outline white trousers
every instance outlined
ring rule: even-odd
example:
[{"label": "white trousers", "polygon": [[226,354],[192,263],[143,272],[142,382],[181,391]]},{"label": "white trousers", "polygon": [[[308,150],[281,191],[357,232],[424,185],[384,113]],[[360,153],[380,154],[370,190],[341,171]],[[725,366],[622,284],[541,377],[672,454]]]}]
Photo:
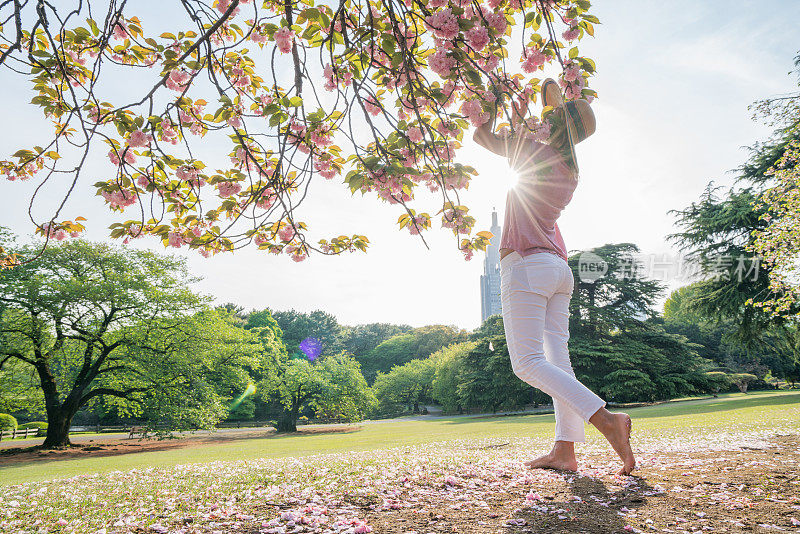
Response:
[{"label": "white trousers", "polygon": [[513,251],[500,261],[502,311],[507,342],[513,371],[520,379],[553,397],[556,423],[555,436],[556,441],[585,442],[584,422],[606,404],[603,400],[576,379],[571,365],[568,348],[569,305],[574,283],[572,271],[562,258],[547,252],[535,253],[524,257]]}]

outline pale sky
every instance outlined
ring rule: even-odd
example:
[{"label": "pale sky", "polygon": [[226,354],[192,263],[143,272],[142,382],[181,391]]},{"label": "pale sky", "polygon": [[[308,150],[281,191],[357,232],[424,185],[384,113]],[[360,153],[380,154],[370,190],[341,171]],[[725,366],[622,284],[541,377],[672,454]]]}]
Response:
[{"label": "pale sky", "polygon": [[[771,130],[752,121],[747,106],[757,99],[796,90],[795,78],[787,74],[800,47],[795,24],[800,18],[800,2],[661,1],[619,0],[596,2],[593,11],[601,20],[594,38],[581,42],[581,53],[597,60],[598,72],[591,83],[601,96],[593,105],[598,123],[597,133],[578,147],[582,181],[559,223],[569,250],[579,250],[616,242],[634,242],[647,254],[670,254],[665,236],[675,231],[669,209],[681,209],[697,199],[709,180],[729,186],[734,178],[730,171],[748,159],[745,147],[766,138]],[[412,324],[454,324],[471,330],[480,323],[479,275],[482,271],[482,253],[465,263],[449,230],[435,228],[426,234],[431,250],[395,224],[402,209],[356,193],[354,198],[340,181],[316,180],[306,205],[306,218],[325,236],[363,232],[372,241],[368,252],[336,257],[313,256],[301,264],[253,249],[206,259],[192,253],[164,249],[156,240],[146,242],[154,251],[188,254],[192,270],[205,279],[196,288],[221,302],[235,302],[247,308],[324,310],[335,315],[342,324],[385,322]],[[496,207],[502,218],[506,192],[514,179],[503,158],[492,156],[468,140],[459,159],[476,167],[480,174],[461,197],[482,230],[489,227],[492,207]],[[23,105],[30,97],[24,86],[6,79],[0,86],[4,127],[0,133],[0,151],[4,157],[26,143],[41,142],[39,109]],[[34,182],[25,184],[0,182],[0,223],[25,237],[33,231],[27,217],[27,205]],[[89,218],[88,238],[105,240],[111,217],[91,184],[101,177],[85,177],[68,205]]]}]

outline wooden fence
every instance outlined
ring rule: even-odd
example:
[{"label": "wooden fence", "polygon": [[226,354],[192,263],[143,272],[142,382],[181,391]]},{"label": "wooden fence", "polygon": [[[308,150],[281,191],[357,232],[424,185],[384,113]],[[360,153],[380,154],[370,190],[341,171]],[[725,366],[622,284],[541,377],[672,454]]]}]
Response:
[{"label": "wooden fence", "polygon": [[37,437],[39,429],[37,428],[27,428],[23,430],[16,429],[0,431],[0,442],[5,438],[10,437],[11,439],[20,438]]}]

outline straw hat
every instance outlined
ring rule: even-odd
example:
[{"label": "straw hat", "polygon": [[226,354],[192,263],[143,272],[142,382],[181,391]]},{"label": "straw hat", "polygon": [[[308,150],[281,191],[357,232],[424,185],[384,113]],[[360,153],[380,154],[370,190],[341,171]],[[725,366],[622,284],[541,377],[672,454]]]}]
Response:
[{"label": "straw hat", "polygon": [[551,77],[543,81],[541,90],[543,105],[555,108],[563,107],[565,111],[568,135],[572,157],[577,167],[577,161],[574,149],[574,145],[584,140],[594,133],[596,129],[596,119],[588,101],[581,99],[570,101],[565,103],[559,86]]},{"label": "straw hat", "polygon": [[547,78],[542,84],[541,90],[543,105],[555,108],[563,106],[566,111],[569,126],[571,131],[572,141],[576,144],[584,140],[594,133],[596,129],[596,118],[587,100],[580,99],[564,103],[560,87],[552,78]]}]

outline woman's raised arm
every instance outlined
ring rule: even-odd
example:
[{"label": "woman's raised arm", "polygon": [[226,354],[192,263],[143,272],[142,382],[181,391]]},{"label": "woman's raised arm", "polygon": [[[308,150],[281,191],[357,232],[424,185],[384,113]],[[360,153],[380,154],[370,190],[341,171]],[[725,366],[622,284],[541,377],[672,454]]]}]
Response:
[{"label": "woman's raised arm", "polygon": [[[493,128],[498,112],[498,106],[495,104],[494,110],[489,120],[481,126],[477,127],[474,133],[473,138],[477,144],[499,155],[508,157],[518,152],[519,148],[517,144],[523,140],[525,136],[500,137],[493,132]],[[524,102],[520,104],[521,110],[512,100],[512,108],[513,114],[512,121],[514,125],[514,129],[517,130],[522,122],[527,111],[527,97]]]},{"label": "woman's raised arm", "polygon": [[481,126],[477,127],[473,135],[474,141],[481,146],[501,156],[506,156],[507,152],[507,144],[506,140],[499,137],[493,132],[493,128],[498,111],[496,102],[494,108],[488,121]]}]

